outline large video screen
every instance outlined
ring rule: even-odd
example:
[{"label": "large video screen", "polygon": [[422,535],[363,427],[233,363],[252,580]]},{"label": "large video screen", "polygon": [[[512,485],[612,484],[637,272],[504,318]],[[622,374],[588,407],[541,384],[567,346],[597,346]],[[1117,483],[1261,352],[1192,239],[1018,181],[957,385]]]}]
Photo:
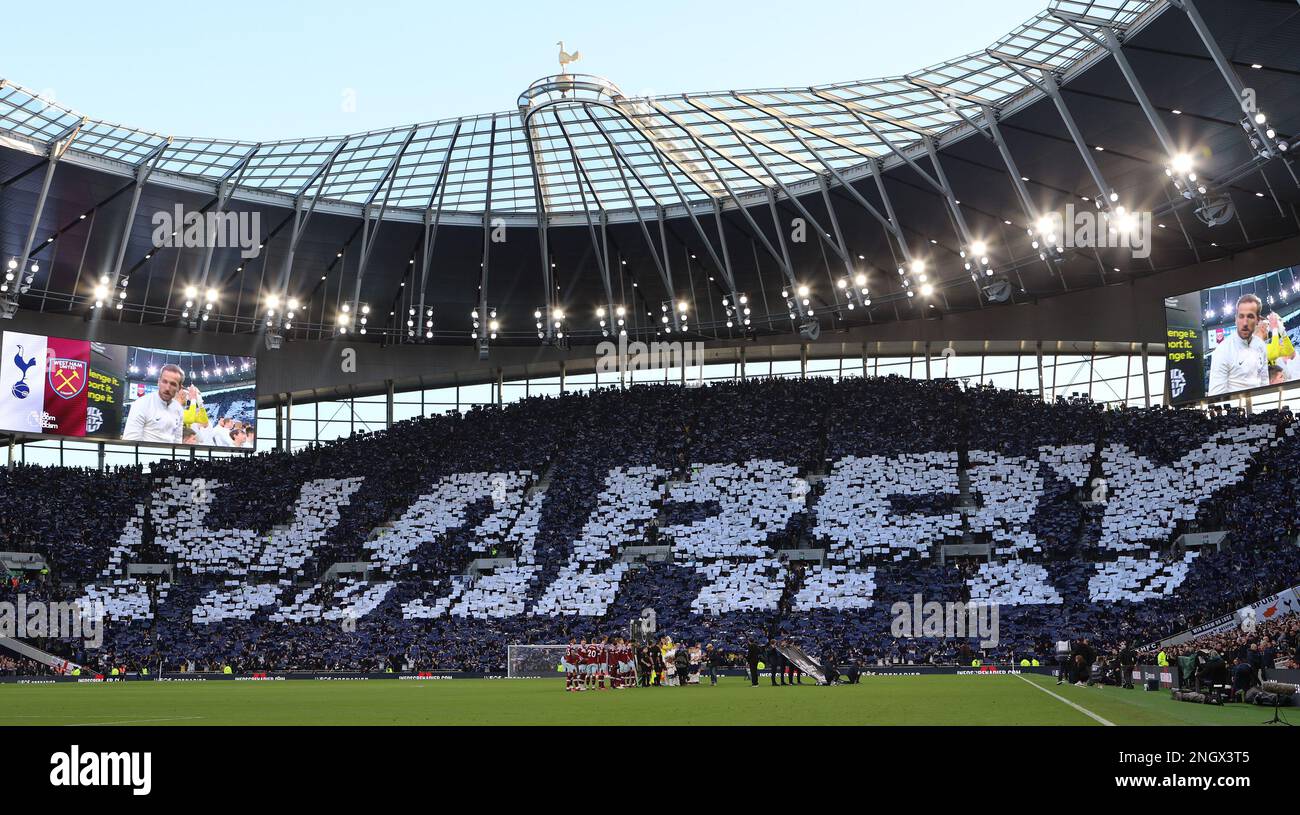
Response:
[{"label": "large video screen", "polygon": [[5,331],[0,341],[0,431],[104,440],[253,449],[256,411],[256,358],[220,355],[112,344]]},{"label": "large video screen", "polygon": [[1300,380],[1300,266],[1285,268],[1208,289],[1164,299],[1167,327],[1167,385],[1171,403],[1180,404],[1207,398],[1216,398],[1257,388]]}]

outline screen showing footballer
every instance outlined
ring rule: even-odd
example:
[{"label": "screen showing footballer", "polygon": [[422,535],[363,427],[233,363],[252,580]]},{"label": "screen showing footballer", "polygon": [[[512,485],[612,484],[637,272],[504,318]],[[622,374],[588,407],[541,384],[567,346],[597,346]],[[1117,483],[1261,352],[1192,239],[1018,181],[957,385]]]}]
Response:
[{"label": "screen showing footballer", "polygon": [[0,339],[0,431],[162,444],[191,444],[210,447],[252,448],[256,410],[256,358],[208,354],[120,345],[7,331]]},{"label": "screen showing footballer", "polygon": [[1270,385],[1280,385],[1300,379],[1300,288],[1300,267],[1289,267],[1188,294],[1165,298],[1168,391],[1173,404],[1225,396]]}]

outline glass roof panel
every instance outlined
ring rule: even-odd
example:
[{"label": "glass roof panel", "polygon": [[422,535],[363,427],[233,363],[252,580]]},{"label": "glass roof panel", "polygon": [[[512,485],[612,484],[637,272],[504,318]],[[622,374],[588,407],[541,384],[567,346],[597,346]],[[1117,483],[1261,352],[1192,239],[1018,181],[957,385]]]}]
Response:
[{"label": "glass roof panel", "polygon": [[[647,207],[703,203],[813,179],[829,165],[841,171],[914,144],[927,135],[938,136],[981,114],[980,105],[998,106],[1031,90],[1028,84],[998,58],[1025,60],[1062,72],[1098,49],[1095,44],[1049,12],[1058,9],[1106,21],[1121,31],[1147,13],[1167,7],[1169,0],[1051,0],[1049,7],[984,50],[921,69],[907,76],[798,88],[741,90],[644,98],[623,96],[608,80],[579,76],[551,77],[554,85],[527,99],[528,133],[522,111],[467,117],[342,136],[258,143],[198,138],[176,138],[164,149],[157,168],[162,172],[212,181],[230,177],[241,187],[357,204],[388,199],[388,206],[420,211],[431,206],[462,213],[533,213],[542,205],[550,215]],[[0,84],[0,132],[47,143],[78,123],[82,115],[19,86]],[[90,118],[72,142],[71,152],[136,165],[167,141],[164,136]]]}]

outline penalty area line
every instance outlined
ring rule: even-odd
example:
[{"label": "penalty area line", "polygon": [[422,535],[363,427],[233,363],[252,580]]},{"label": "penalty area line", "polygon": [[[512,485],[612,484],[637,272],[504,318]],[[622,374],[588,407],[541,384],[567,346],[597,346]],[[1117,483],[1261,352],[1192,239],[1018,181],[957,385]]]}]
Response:
[{"label": "penalty area line", "polygon": [[1115,726],[1114,723],[1092,712],[1078,704],[1028,679],[1022,675],[1016,674],[1017,678],[1073,708],[1094,720],[1105,726]]}]

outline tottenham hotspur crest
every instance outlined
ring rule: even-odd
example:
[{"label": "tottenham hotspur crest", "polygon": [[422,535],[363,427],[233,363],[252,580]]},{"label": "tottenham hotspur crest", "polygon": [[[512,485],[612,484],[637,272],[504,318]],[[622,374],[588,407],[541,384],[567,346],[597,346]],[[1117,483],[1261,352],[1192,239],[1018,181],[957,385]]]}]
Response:
[{"label": "tottenham hotspur crest", "polygon": [[35,357],[24,360],[24,348],[19,344],[14,360],[22,374],[18,382],[13,385],[11,391],[15,398],[20,399],[25,399],[30,393],[30,388],[24,380],[30,368],[36,364]]}]

